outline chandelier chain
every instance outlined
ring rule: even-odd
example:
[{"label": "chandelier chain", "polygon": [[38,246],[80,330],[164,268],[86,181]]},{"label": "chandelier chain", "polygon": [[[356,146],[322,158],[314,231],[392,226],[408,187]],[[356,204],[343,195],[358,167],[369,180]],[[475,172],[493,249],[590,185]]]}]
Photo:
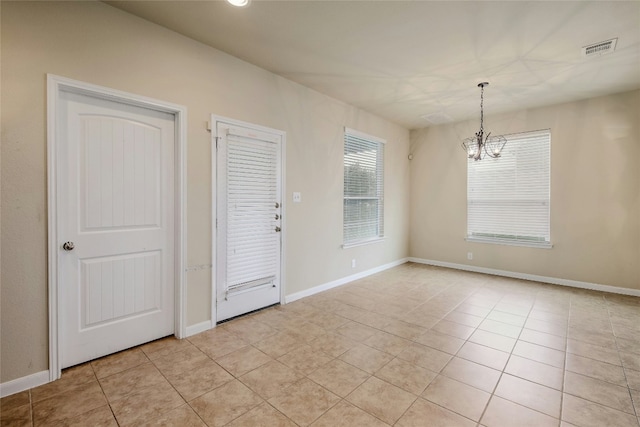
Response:
[{"label": "chandelier chain", "polygon": [[483,98],[484,92],[484,84],[481,84],[481,116],[480,131],[480,135],[482,135],[484,134],[483,129],[483,102],[484,96]]}]

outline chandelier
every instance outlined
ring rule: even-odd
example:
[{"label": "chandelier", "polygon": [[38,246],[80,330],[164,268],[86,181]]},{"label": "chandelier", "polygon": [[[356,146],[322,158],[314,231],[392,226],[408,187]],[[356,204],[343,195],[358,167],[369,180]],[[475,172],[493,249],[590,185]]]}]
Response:
[{"label": "chandelier", "polygon": [[490,132],[484,136],[483,119],[483,109],[484,87],[489,85],[488,81],[477,84],[481,89],[481,98],[480,107],[481,111],[480,118],[480,130],[472,137],[464,139],[462,143],[462,147],[465,151],[469,159],[473,158],[476,161],[482,159],[482,152],[493,158],[498,158],[507,141],[505,137],[501,135],[492,137]]}]

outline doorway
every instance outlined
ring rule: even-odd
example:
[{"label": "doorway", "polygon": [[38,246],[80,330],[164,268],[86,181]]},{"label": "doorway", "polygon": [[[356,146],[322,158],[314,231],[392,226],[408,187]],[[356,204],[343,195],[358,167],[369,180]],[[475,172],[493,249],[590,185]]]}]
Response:
[{"label": "doorway", "polygon": [[49,199],[50,380],[59,378],[61,369],[169,335],[184,336],[183,312],[184,206],[184,131],[186,108],[55,76],[48,76],[49,100],[48,127]]},{"label": "doorway", "polygon": [[283,132],[246,123],[214,117],[211,122],[215,123],[214,136],[215,192],[214,263],[215,267],[214,318],[217,322],[280,302],[282,290],[282,251],[284,222],[282,157],[285,136]]}]

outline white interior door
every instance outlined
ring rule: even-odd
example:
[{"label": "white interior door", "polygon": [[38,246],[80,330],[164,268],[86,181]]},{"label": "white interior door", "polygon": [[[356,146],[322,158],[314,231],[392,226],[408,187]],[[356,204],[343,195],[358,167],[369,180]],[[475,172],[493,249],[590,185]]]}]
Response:
[{"label": "white interior door", "polygon": [[57,208],[59,247],[59,319],[61,323],[60,355],[63,368],[172,334],[174,330],[174,168],[175,131],[174,115],[69,92],[61,92],[57,127],[58,137]]},{"label": "white interior door", "polygon": [[216,269],[217,273],[216,290],[216,320],[220,321],[280,302],[281,270],[281,229],[282,225],[281,174],[281,157],[282,135],[248,127],[218,122],[216,127],[217,141],[217,196]]}]

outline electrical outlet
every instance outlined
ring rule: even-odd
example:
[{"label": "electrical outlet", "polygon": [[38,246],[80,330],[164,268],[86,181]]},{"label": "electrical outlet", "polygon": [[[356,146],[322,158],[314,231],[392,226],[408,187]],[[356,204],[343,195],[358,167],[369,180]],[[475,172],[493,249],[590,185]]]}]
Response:
[{"label": "electrical outlet", "polygon": [[356,259],[352,259],[351,263],[351,267],[354,268],[356,267]]},{"label": "electrical outlet", "polygon": [[293,202],[296,203],[300,203],[301,201],[301,193],[299,192],[293,192]]},{"label": "electrical outlet", "polygon": [[469,260],[473,260],[473,254],[472,252],[468,252],[467,255],[467,259]]}]

